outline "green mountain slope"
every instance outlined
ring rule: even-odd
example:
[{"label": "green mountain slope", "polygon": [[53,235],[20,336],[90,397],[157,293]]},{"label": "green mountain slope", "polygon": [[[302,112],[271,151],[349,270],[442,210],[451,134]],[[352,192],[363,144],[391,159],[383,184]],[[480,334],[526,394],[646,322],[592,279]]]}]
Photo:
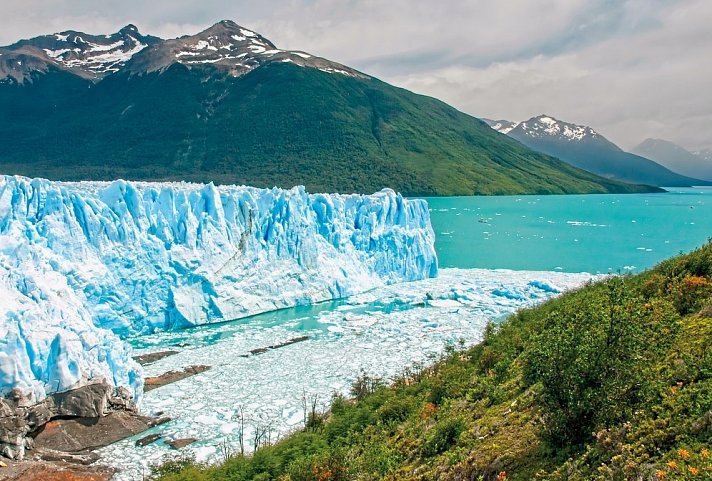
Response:
[{"label": "green mountain slope", "polygon": [[497,327],[489,326],[482,343],[464,352],[453,349],[433,366],[408,369],[388,388],[374,379],[360,378],[354,385],[353,400],[335,397],[330,414],[311,414],[305,430],[258,450],[253,457],[231,456],[219,467],[204,467],[187,460],[165,464],[153,474],[163,481],[228,481],[457,480],[696,480],[712,478],[712,243],[694,252],[668,261],[641,275],[605,279],[532,309],[523,310]]},{"label": "green mountain slope", "polygon": [[189,68],[178,63],[162,71],[137,75],[119,71],[95,84],[61,71],[36,74],[33,83],[0,83],[0,172],[65,180],[130,178],[144,180],[177,180],[289,187],[303,183],[309,191],[372,192],[388,186],[409,195],[434,195],[584,193],[655,191],[651,187],[634,186],[602,178],[531,150],[491,129],[482,122],[432,98],[420,96],[372,78],[337,74],[284,62],[273,62],[236,77],[207,66]]}]

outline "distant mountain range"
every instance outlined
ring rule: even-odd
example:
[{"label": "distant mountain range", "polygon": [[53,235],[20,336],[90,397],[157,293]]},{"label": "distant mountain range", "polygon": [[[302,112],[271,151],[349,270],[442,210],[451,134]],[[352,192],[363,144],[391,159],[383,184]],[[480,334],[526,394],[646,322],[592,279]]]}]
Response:
[{"label": "distant mountain range", "polygon": [[679,174],[647,158],[626,152],[590,127],[565,122],[548,115],[541,115],[522,122],[484,119],[492,128],[517,140],[532,149],[561,159],[577,167],[594,173],[604,177],[630,183],[677,187],[682,186],[705,185],[709,182]]},{"label": "distant mountain range", "polygon": [[486,124],[439,101],[397,88],[349,67],[300,51],[281,50],[261,35],[230,21],[222,21],[196,35],[167,40],[142,34],[131,24],[114,34],[95,36],[73,30],[24,40],[0,50],[0,173],[41,176],[59,180],[98,179],[179,180],[289,187],[303,183],[309,191],[371,192],[388,186],[409,195],[440,195],[621,192],[652,191],[652,187],[631,185],[600,177],[533,150],[490,129]]},{"label": "distant mountain range", "polygon": [[659,139],[647,139],[633,149],[632,152],[651,159],[670,169],[682,174],[707,180],[712,180],[712,150],[707,149],[696,152],[691,152],[672,142]]}]

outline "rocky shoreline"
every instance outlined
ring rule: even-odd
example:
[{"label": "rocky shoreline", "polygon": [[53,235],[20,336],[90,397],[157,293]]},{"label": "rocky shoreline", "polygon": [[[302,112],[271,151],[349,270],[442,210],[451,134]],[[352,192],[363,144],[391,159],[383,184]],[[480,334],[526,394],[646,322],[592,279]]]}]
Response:
[{"label": "rocky shoreline", "polygon": [[[7,398],[0,399],[0,458],[5,459],[0,466],[0,479],[18,481],[65,481],[109,481],[115,473],[115,469],[97,464],[99,456],[93,451],[144,432],[171,419],[158,414],[153,417],[140,415],[129,391],[123,388],[115,388],[104,382],[91,382],[83,387],[49,395],[38,404],[15,389]],[[204,365],[195,365],[145,378],[144,388],[146,392],[201,373],[212,367]],[[161,439],[173,449],[181,449],[195,442],[196,438],[166,438],[163,433],[153,433],[136,440],[137,446],[145,446]],[[142,365],[149,365],[181,351],[169,350],[140,355],[133,358]],[[245,355],[252,356],[308,340],[309,336],[299,336],[280,343],[253,350]]]},{"label": "rocky shoreline", "polygon": [[71,390],[50,395],[38,403],[34,403],[16,389],[8,398],[0,399],[0,455],[3,460],[0,466],[0,479],[18,481],[60,481],[64,480],[81,481],[109,481],[115,472],[112,468],[95,464],[100,457],[93,451],[134,435],[169,421],[168,417],[150,417],[139,414],[131,396],[125,389],[113,387],[104,382],[96,382]]},{"label": "rocky shoreline", "polygon": [[139,433],[169,419],[142,416],[138,413],[130,393],[122,388],[116,389],[104,382],[94,382],[76,389],[50,395],[37,404],[16,389],[8,398],[0,399],[0,454],[6,461],[0,467],[0,479],[23,481],[49,480],[101,481],[108,480],[115,474],[113,469],[95,464],[98,458],[93,450]]},{"label": "rocky shoreline", "polygon": [[22,460],[26,452],[34,448],[36,438],[49,422],[58,419],[99,419],[117,411],[138,415],[132,395],[125,388],[115,388],[104,382],[94,382],[76,389],[49,395],[42,401],[36,404],[19,390],[13,390],[8,398],[0,399],[0,455],[13,460]]}]

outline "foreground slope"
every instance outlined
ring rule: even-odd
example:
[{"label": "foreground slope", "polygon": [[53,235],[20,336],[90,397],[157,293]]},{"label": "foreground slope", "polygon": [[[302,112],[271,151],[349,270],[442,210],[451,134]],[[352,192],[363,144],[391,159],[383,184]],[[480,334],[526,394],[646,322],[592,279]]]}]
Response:
[{"label": "foreground slope", "polygon": [[111,71],[105,70],[99,78],[93,78],[80,63],[68,67],[56,49],[46,53],[33,40],[3,49],[13,55],[35,55],[10,65],[14,70],[0,84],[0,131],[0,169],[5,173],[69,180],[129,178],[143,180],[176,180],[290,187],[301,184],[311,191],[372,192],[387,186],[409,195],[456,195],[526,193],[588,193],[652,191],[649,187],[633,186],[602,178],[531,150],[489,129],[484,123],[441,102],[390,85],[345,66],[303,52],[281,50],[260,35],[227,20],[191,37],[153,42]]},{"label": "foreground slope", "polygon": [[540,115],[523,122],[487,121],[492,128],[513,138],[532,149],[561,159],[572,165],[604,177],[621,181],[648,185],[677,187],[699,185],[708,185],[710,182],[679,174],[649,159],[624,151],[590,127],[564,122],[547,115]]},{"label": "foreground slope", "polygon": [[482,343],[463,352],[453,351],[431,367],[416,366],[400,375],[389,388],[378,380],[362,377],[353,385],[353,400],[334,398],[330,414],[310,413],[306,428],[272,446],[263,447],[252,457],[234,456],[218,467],[203,467],[186,460],[164,464],[154,475],[163,481],[194,480],[265,480],[300,481],[368,479],[373,480],[587,480],[682,480],[709,479],[712,472],[712,350],[712,243],[694,252],[665,262],[644,274],[604,280],[512,316],[499,327],[490,326]]}]

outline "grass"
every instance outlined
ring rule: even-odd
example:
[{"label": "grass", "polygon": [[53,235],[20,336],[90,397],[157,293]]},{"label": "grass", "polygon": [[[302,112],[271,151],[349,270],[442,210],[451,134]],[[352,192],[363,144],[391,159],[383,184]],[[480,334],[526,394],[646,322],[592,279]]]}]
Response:
[{"label": "grass", "polygon": [[664,262],[648,272],[593,283],[534,308],[522,310],[498,326],[488,326],[483,342],[467,350],[452,348],[433,366],[408,369],[389,385],[361,377],[354,386],[355,399],[335,398],[330,412],[309,422],[309,428],[260,449],[252,456],[231,456],[220,466],[204,466],[187,459],[158,466],[152,476],[163,481],[211,480],[220,481],[272,480],[290,481],[365,480],[649,480],[654,481],[712,479],[712,298],[712,243],[693,252]]}]

